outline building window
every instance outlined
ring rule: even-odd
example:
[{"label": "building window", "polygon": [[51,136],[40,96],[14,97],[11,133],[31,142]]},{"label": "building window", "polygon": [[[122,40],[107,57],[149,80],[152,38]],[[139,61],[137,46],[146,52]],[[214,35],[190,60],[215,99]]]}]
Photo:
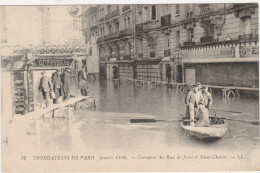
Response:
[{"label": "building window", "polygon": [[90,46],[89,55],[92,56],[92,48]]},{"label": "building window", "polygon": [[240,35],[250,35],[251,33],[251,17],[244,17],[240,19]]},{"label": "building window", "polygon": [[170,45],[170,40],[169,35],[165,35],[164,38],[164,49],[169,49]]},{"label": "building window", "polygon": [[127,18],[128,28],[130,27],[130,17]]},{"label": "building window", "polygon": [[177,31],[176,34],[176,44],[178,48],[180,41],[180,31]]},{"label": "building window", "polygon": [[156,20],[157,18],[156,9],[156,5],[152,5],[151,8],[151,20]]},{"label": "building window", "polygon": [[180,13],[180,8],[179,4],[176,4],[175,7],[176,15],[179,15]]},{"label": "building window", "polygon": [[191,28],[190,29],[189,28],[187,32],[188,42],[192,42],[193,40],[194,33],[193,35],[194,31],[194,30],[195,29]]}]

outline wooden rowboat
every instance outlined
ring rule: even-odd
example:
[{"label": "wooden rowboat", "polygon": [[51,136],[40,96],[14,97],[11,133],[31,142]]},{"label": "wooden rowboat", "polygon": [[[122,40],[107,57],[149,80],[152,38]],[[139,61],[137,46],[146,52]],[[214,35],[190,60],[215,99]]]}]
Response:
[{"label": "wooden rowboat", "polygon": [[181,127],[185,132],[186,133],[193,137],[197,138],[198,139],[218,139],[222,137],[226,133],[227,129],[227,125],[225,121],[224,120],[217,117],[210,117],[210,121],[211,123],[209,127],[190,126],[189,120],[182,119],[184,120],[181,123]]}]

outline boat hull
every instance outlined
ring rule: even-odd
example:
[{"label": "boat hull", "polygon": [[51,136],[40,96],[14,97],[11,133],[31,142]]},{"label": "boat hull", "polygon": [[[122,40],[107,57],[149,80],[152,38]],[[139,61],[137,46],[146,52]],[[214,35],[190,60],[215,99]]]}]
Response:
[{"label": "boat hull", "polygon": [[227,130],[227,126],[226,123],[222,124],[214,124],[208,127],[199,127],[186,125],[185,126],[183,122],[181,122],[181,127],[185,132],[186,133],[193,137],[200,139],[217,139],[222,138],[224,134],[225,134]]}]

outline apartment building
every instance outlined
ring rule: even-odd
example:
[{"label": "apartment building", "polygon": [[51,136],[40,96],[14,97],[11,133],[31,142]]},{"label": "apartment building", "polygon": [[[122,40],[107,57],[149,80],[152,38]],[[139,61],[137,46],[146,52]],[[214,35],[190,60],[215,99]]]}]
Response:
[{"label": "apartment building", "polygon": [[[200,82],[204,84],[252,87],[258,87],[259,66],[258,29],[258,4],[153,4],[133,5],[97,5],[90,15],[85,16],[90,24],[86,26],[87,38],[95,38],[100,62],[100,75],[106,78],[112,78],[112,68],[116,65],[120,77],[125,78],[133,78],[143,80],[161,80],[166,81],[166,63],[171,66],[172,81],[177,82],[185,82],[191,84],[196,82]],[[94,14],[94,22],[91,22]],[[95,26],[89,25],[93,23]]]}]

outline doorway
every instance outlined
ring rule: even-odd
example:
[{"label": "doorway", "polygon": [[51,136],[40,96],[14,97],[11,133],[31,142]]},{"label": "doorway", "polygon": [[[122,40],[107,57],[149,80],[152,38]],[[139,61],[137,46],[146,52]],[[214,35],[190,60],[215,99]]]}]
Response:
[{"label": "doorway", "polygon": [[176,82],[179,83],[183,83],[183,78],[182,69],[182,65],[177,65],[177,74],[176,79],[177,77]]},{"label": "doorway", "polygon": [[196,82],[196,72],[195,68],[189,68],[185,69],[185,83],[189,85],[194,85]]}]

